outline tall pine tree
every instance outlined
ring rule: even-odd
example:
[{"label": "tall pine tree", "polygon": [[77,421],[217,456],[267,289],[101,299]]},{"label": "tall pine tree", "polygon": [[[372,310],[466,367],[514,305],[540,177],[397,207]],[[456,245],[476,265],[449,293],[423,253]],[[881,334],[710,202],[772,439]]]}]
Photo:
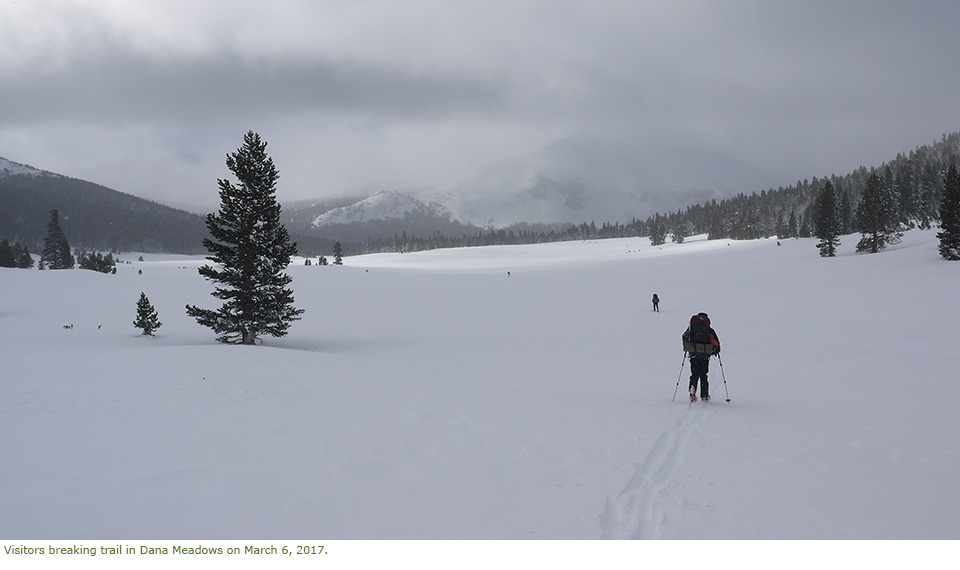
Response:
[{"label": "tall pine tree", "polygon": [[891,186],[874,173],[868,179],[861,197],[861,201],[856,210],[856,219],[857,229],[861,234],[861,238],[856,247],[856,252],[876,253],[889,245],[893,245],[899,242],[902,236],[900,228],[898,199],[892,190]]},{"label": "tall pine tree", "polygon": [[47,227],[47,235],[44,240],[40,268],[59,269],[70,269],[74,267],[75,263],[75,259],[70,250],[70,247],[60,224],[58,210],[55,209],[50,211],[50,220]]},{"label": "tall pine tree", "polygon": [[960,175],[955,164],[949,168],[944,178],[944,189],[939,211],[941,231],[936,234],[940,241],[939,250],[941,256],[948,260],[960,260]]},{"label": "tall pine tree", "polygon": [[283,272],[298,249],[280,220],[281,209],[275,195],[279,173],[266,151],[266,143],[252,130],[245,135],[243,146],[227,157],[226,166],[237,177],[238,185],[223,179],[218,180],[221,202],[218,214],[208,214],[206,224],[213,239],[205,238],[203,243],[212,254],[208,259],[217,266],[205,265],[199,269],[200,274],[219,284],[211,295],[225,301],[219,310],[202,309],[188,304],[186,313],[217,332],[217,341],[242,344],[255,344],[261,335],[284,336],[292,322],[298,320],[303,310],[294,308],[292,291],[286,287],[293,279]]},{"label": "tall pine tree", "polygon": [[653,223],[651,230],[650,241],[652,246],[660,246],[665,244],[667,231],[665,223],[658,215]]},{"label": "tall pine tree", "polygon": [[34,261],[26,245],[21,246],[18,242],[14,247],[14,259],[17,266],[15,267],[28,269],[34,267]]},{"label": "tall pine tree", "polygon": [[7,239],[3,239],[0,243],[0,267],[15,267],[15,260],[13,250]]},{"label": "tall pine tree", "polygon": [[814,216],[815,234],[820,240],[817,246],[822,257],[835,257],[836,249],[840,244],[839,236],[842,231],[842,220],[836,192],[832,183],[828,180],[821,190],[814,207]]}]

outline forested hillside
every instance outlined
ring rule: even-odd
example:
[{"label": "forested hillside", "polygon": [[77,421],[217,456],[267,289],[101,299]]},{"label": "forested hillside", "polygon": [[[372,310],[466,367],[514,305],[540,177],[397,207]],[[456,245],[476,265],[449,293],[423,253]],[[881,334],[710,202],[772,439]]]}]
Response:
[{"label": "forested hillside", "polygon": [[953,133],[930,145],[925,145],[874,168],[861,167],[851,173],[842,176],[834,175],[799,181],[793,186],[746,195],[741,194],[733,199],[690,207],[684,212],[673,213],[663,217],[664,224],[671,230],[685,224],[692,233],[707,233],[712,238],[751,239],[776,235],[783,237],[807,237],[812,235],[813,227],[811,208],[826,183],[830,181],[837,190],[847,223],[846,233],[853,232],[853,214],[871,175],[878,174],[884,187],[891,189],[898,198],[898,214],[904,227],[929,228],[938,218],[938,210],[943,190],[944,176],[950,165],[960,162],[960,133]]},{"label": "forested hillside", "polygon": [[207,232],[202,216],[178,210],[113,190],[90,182],[46,173],[40,175],[20,174],[0,178],[0,236],[26,245],[37,252],[46,234],[51,209],[59,210],[64,231],[72,247],[92,250],[188,253],[204,253],[202,241]]},{"label": "forested hillside", "polygon": [[[0,239],[6,239],[11,243],[21,243],[32,252],[39,252],[46,233],[51,210],[58,209],[65,236],[73,249],[121,252],[126,251],[193,254],[208,253],[201,240],[208,235],[204,216],[190,213],[110,189],[94,183],[49,173],[35,174],[14,174],[0,177]],[[298,244],[300,252],[305,255],[319,255],[332,253],[333,240],[291,231],[291,236]]]}]

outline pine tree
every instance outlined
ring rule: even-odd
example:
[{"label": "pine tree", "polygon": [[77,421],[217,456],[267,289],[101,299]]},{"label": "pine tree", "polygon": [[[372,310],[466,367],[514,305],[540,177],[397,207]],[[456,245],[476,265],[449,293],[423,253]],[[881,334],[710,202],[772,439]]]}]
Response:
[{"label": "pine tree", "polygon": [[682,244],[690,234],[689,224],[685,218],[680,218],[674,228],[671,239],[675,243]]},{"label": "pine tree", "polygon": [[862,234],[860,242],[856,246],[856,252],[864,252],[875,253],[890,245],[898,244],[903,234],[900,230],[898,201],[890,186],[882,181],[876,174],[872,174],[868,180],[862,194],[860,203],[857,208],[856,217],[857,230]]},{"label": "pine tree", "polygon": [[828,180],[824,185],[816,201],[813,214],[814,218],[815,234],[820,240],[817,246],[821,257],[835,257],[836,249],[840,244],[839,236],[842,229],[842,223],[839,206],[837,199],[837,194],[832,183]]},{"label": "pine tree", "polygon": [[0,267],[5,267],[10,268],[15,267],[15,262],[13,249],[10,245],[7,239],[3,239],[0,243]]},{"label": "pine tree", "polygon": [[898,171],[895,180],[895,192],[898,201],[899,219],[902,226],[913,227],[913,220],[918,220],[920,216],[921,202],[918,178],[916,174],[916,163],[912,159],[905,162]]},{"label": "pine tree", "polygon": [[333,244],[334,265],[342,265],[342,244],[338,241]]},{"label": "pine tree", "polygon": [[921,202],[920,227],[924,229],[931,229],[933,221],[937,219],[939,215],[939,209],[938,205],[941,201],[940,188],[943,179],[935,173],[932,168],[927,168],[922,176],[921,185]]},{"label": "pine tree", "polygon": [[41,257],[41,268],[58,269],[70,269],[74,267],[75,261],[59,221],[59,211],[55,209],[50,211],[51,216],[47,228],[47,235],[44,240],[43,251]]},{"label": "pine tree", "polygon": [[960,175],[955,164],[949,168],[944,178],[944,189],[939,211],[941,231],[936,234],[940,241],[939,250],[941,256],[948,260],[960,260]]},{"label": "pine tree", "polygon": [[10,245],[7,239],[3,239],[0,243],[0,267],[19,268],[24,268],[28,269],[34,266],[34,261],[27,248],[18,242]]},{"label": "pine tree", "polygon": [[137,317],[133,324],[136,328],[142,329],[142,335],[152,336],[154,331],[160,328],[162,324],[158,319],[158,314],[157,312],[145,294],[142,291],[137,306]]},{"label": "pine tree", "polygon": [[93,270],[104,273],[111,273],[116,274],[116,261],[110,252],[105,256],[98,252],[88,254],[85,251],[78,256],[78,264],[81,269]]},{"label": "pine tree", "polygon": [[15,252],[16,263],[18,268],[30,269],[34,266],[34,262],[33,258],[29,252],[27,246],[23,245],[19,250],[19,257],[16,256],[16,247]]},{"label": "pine tree", "polygon": [[281,209],[275,195],[279,173],[266,152],[266,143],[252,130],[244,136],[244,145],[226,158],[226,166],[238,179],[239,185],[223,179],[218,180],[221,202],[219,213],[207,215],[206,224],[213,239],[205,238],[203,243],[212,254],[208,259],[218,265],[204,265],[198,271],[204,277],[219,284],[211,295],[225,301],[219,310],[203,309],[187,304],[187,314],[196,318],[198,323],[212,329],[220,342],[247,344],[255,344],[261,335],[284,336],[291,323],[299,319],[304,310],[294,308],[292,291],[287,287],[293,279],[283,272],[298,249],[280,220]]},{"label": "pine tree", "polygon": [[843,190],[840,194],[840,209],[841,235],[845,235],[854,232],[854,214],[850,199],[849,192]]},{"label": "pine tree", "polygon": [[651,246],[659,246],[664,244],[666,240],[666,227],[664,222],[658,215],[652,227],[650,238]]}]

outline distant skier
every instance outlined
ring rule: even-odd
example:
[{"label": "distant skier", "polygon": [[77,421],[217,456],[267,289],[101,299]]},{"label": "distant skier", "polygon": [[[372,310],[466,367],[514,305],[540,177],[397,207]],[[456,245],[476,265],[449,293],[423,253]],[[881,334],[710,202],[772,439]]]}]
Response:
[{"label": "distant skier", "polygon": [[652,300],[653,306],[653,311],[655,312],[659,312],[659,299],[658,295],[654,292]]},{"label": "distant skier", "polygon": [[691,373],[689,391],[691,401],[697,401],[697,385],[699,380],[700,398],[705,401],[710,400],[708,377],[710,356],[720,354],[720,344],[716,332],[711,327],[710,319],[706,313],[701,312],[691,318],[689,326],[682,336],[684,351],[688,353],[691,367]]}]

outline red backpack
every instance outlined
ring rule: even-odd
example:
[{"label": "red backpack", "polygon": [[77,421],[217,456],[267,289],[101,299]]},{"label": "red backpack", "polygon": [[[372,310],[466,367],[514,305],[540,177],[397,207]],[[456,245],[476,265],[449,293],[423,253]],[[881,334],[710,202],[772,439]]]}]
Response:
[{"label": "red backpack", "polygon": [[710,343],[710,336],[709,332],[710,326],[710,319],[705,313],[701,313],[690,318],[690,341],[696,343]]},{"label": "red backpack", "polygon": [[718,341],[711,332],[710,325],[710,320],[706,313],[700,313],[691,317],[689,329],[690,333],[688,338],[684,341],[684,351],[694,354],[713,354],[714,347],[719,345]]}]

